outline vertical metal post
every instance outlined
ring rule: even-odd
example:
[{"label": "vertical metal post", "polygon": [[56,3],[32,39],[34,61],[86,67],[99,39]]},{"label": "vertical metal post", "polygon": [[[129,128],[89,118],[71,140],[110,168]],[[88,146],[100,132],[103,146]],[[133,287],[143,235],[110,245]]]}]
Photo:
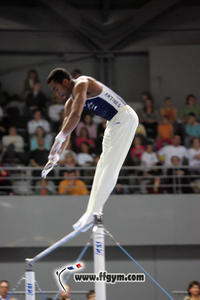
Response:
[{"label": "vertical metal post", "polygon": [[[98,277],[101,271],[103,275],[105,271],[105,242],[104,238],[105,236],[104,229],[102,221],[102,215],[95,215],[95,224],[93,228],[93,240],[94,260],[94,272]],[[95,286],[96,300],[106,300],[106,281],[100,280],[104,278],[100,277],[99,278],[99,280],[95,282]]]},{"label": "vertical metal post", "polygon": [[28,265],[25,273],[25,296],[26,294],[25,300],[35,300],[35,273],[33,269],[33,267]]}]

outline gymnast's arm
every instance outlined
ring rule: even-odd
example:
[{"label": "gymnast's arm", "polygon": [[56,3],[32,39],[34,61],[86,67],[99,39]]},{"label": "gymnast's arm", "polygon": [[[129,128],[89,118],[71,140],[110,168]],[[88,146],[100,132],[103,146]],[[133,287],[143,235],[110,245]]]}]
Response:
[{"label": "gymnast's arm", "polygon": [[66,117],[64,118],[63,122],[62,127],[58,135],[56,136],[55,141],[51,149],[49,156],[49,160],[45,166],[42,172],[42,177],[46,179],[46,176],[52,169],[55,165],[59,159],[60,155],[66,146],[69,141],[71,132],[74,130],[78,123],[80,119],[83,109],[84,106],[87,93],[88,85],[88,81],[89,80],[85,79],[80,82],[74,87],[74,100],[71,104],[71,106]]},{"label": "gymnast's arm", "polygon": [[70,113],[64,118],[63,124],[61,130],[57,136],[50,152],[50,155],[54,155],[59,153],[63,144],[71,133],[76,127],[77,126],[81,116],[85,102],[88,86],[88,80],[84,79],[74,87],[74,100],[71,105]]}]

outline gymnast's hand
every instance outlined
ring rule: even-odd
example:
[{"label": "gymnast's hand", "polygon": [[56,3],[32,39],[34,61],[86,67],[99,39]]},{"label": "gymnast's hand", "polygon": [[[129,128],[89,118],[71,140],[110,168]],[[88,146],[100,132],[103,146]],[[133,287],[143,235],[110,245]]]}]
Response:
[{"label": "gymnast's hand", "polygon": [[59,160],[60,159],[60,155],[56,153],[57,154],[51,155],[49,155],[48,159],[49,159],[43,170],[42,169],[41,177],[45,179],[48,173],[52,170]]}]

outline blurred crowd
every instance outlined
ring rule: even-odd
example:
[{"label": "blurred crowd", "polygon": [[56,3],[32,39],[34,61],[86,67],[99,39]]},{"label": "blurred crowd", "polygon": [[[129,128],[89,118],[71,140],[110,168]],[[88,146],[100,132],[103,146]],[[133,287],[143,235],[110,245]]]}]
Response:
[{"label": "blurred crowd", "polygon": [[[10,289],[10,285],[8,281],[6,280],[1,280],[0,283],[0,299],[3,300],[9,300],[7,299],[13,300],[17,300],[16,296],[12,296],[11,293],[12,293],[12,289]],[[64,290],[60,291],[60,293],[58,299],[59,300],[71,300],[71,288],[69,284],[66,284],[65,287],[65,292]],[[86,296],[86,299],[88,300],[95,300],[95,294],[94,290],[89,290]],[[53,298],[48,297],[44,299],[50,300],[53,300]],[[81,298],[82,300],[82,297]]]},{"label": "blurred crowd", "polygon": [[[55,136],[58,132],[61,126],[63,118],[64,100],[57,95],[52,98],[47,97],[43,91],[39,75],[36,70],[29,70],[24,82],[24,88],[21,95],[11,95],[6,92],[0,83],[0,194],[26,194],[49,195],[55,194],[66,195],[87,195],[90,190],[95,169],[84,168],[96,165],[102,150],[102,140],[107,121],[84,110],[80,123],[72,134],[70,144],[61,156],[58,168],[51,172],[47,180],[40,179],[41,172],[38,168],[42,168],[48,160],[48,155]],[[176,100],[167,96],[157,108],[154,100],[149,92],[143,92],[137,102],[137,111],[140,122],[133,142],[124,165],[135,169],[125,168],[121,171],[119,180],[113,192],[115,194],[142,193],[200,193],[200,103],[194,94],[187,95],[180,110],[175,107]],[[75,79],[81,75],[81,70],[75,70],[71,73]],[[23,166],[30,166],[36,169],[32,171],[23,171]],[[13,171],[7,167],[15,167]],[[80,171],[76,169],[82,167]],[[134,100],[132,104],[134,109]]]}]

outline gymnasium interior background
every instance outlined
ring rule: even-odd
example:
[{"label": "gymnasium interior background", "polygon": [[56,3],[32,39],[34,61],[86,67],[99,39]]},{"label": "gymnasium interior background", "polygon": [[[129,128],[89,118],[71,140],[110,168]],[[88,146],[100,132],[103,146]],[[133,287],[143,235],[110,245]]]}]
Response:
[{"label": "gymnasium interior background", "polygon": [[[153,96],[154,104],[158,109],[164,105],[164,99],[169,96],[179,111],[184,106],[187,94],[195,94],[198,106],[200,106],[200,2],[196,0],[87,0],[83,1],[75,0],[9,0],[0,2],[0,72],[1,92],[5,91],[10,95],[22,95],[27,72],[34,68],[39,74],[43,91],[47,97],[51,97],[51,93],[46,83],[46,78],[50,70],[58,66],[65,67],[70,71],[80,69],[82,74],[92,76],[103,82],[120,94],[133,108],[141,108],[141,93],[148,90]],[[200,281],[200,239],[199,232],[200,222],[199,214],[200,204],[199,193],[181,194],[143,194],[112,195],[105,205],[104,224],[121,244],[125,246],[136,259],[177,299],[183,299],[188,285],[193,280]],[[70,196],[0,195],[0,202],[0,280],[7,279],[12,289],[25,271],[24,259],[32,256],[71,231],[72,225],[83,212],[89,196]],[[75,260],[88,238],[89,232],[71,241],[68,245],[57,250],[35,266],[36,278],[42,290],[58,290],[54,275],[54,270]],[[145,283],[130,283],[107,286],[108,299],[146,299],[159,300],[167,298],[148,278]],[[106,265],[109,272],[139,273],[138,268],[107,238]],[[86,272],[93,272],[93,255],[91,247],[83,260],[86,266]],[[72,291],[93,289],[93,284],[75,284],[72,279],[70,283]],[[85,295],[72,295],[72,299],[86,299]],[[19,289],[24,289],[23,282]],[[179,294],[173,291],[184,292]]]}]

